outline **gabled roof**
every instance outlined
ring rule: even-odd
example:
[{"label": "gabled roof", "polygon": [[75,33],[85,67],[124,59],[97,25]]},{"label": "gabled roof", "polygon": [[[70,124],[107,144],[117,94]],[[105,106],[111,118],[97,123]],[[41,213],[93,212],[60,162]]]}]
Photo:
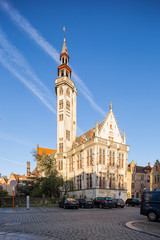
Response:
[{"label": "gabled roof", "polygon": [[37,153],[41,155],[44,153],[47,154],[52,154],[56,152],[56,150],[52,149],[42,148],[38,146],[40,145],[37,145]]},{"label": "gabled roof", "polygon": [[[73,146],[75,146],[77,142],[78,146],[80,144],[82,144],[82,142],[88,141],[90,139],[94,137],[95,137],[95,131],[96,127],[94,125],[94,127],[87,131],[83,134],[76,138],[75,143],[74,141]],[[116,123],[118,130],[119,136],[122,141],[123,143],[123,141],[118,125],[114,115],[112,111],[112,103],[110,106],[110,110],[107,114],[104,120],[98,124],[98,133],[99,137],[104,125],[112,113],[112,115]]]},{"label": "gabled roof", "polygon": [[3,177],[2,176],[2,181],[1,179],[0,183],[5,184],[3,183],[7,184],[8,180],[7,178]]},{"label": "gabled roof", "polygon": [[136,173],[145,173],[145,172],[147,169],[147,167],[140,166],[136,166]]}]

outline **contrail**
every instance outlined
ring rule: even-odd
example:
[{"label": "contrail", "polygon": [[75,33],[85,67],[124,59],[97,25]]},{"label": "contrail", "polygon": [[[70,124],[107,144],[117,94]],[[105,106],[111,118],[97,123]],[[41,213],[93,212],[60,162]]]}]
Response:
[{"label": "contrail", "polygon": [[21,165],[26,166],[26,165],[22,163],[17,161],[11,160],[4,158],[0,157],[0,160],[14,163]]},{"label": "contrail", "polygon": [[[10,4],[3,0],[0,0],[0,5],[1,7],[15,23],[25,31],[29,36],[31,38],[51,57],[55,60],[56,63],[60,64],[59,57],[60,54],[59,53],[50,43],[46,41],[34,27],[21,15],[20,14],[17,10],[13,8]],[[96,110],[102,115],[104,116],[106,114],[104,110],[99,107],[95,102],[91,93],[85,84],[79,76],[73,70],[72,75],[79,88],[79,89],[82,93],[87,99],[90,103],[92,107]]]},{"label": "contrail", "polygon": [[40,80],[32,71],[28,63],[23,56],[7,39],[7,38],[0,28],[0,44],[2,48],[0,50],[0,61],[4,67],[5,67],[22,82],[43,102],[47,108],[55,114],[56,114],[56,108],[53,106],[56,106],[55,100],[52,95],[52,94],[49,90]]}]

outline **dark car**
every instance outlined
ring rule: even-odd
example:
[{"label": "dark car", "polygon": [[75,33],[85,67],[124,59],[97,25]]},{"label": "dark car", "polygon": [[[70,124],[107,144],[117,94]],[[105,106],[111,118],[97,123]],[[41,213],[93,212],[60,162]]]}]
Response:
[{"label": "dark car", "polygon": [[141,200],[138,198],[133,199],[135,198],[128,198],[125,203],[127,206],[133,206],[131,207],[135,206],[139,206],[141,204]]},{"label": "dark car", "polygon": [[79,207],[84,208],[93,208],[93,200],[92,199],[84,198],[86,199],[81,199],[77,200],[79,201]]},{"label": "dark car", "polygon": [[78,209],[79,207],[79,201],[75,200],[77,199],[71,198],[66,198],[59,201],[59,207],[68,208],[74,208]]},{"label": "dark car", "polygon": [[143,215],[147,216],[150,221],[157,221],[160,217],[160,191],[147,191],[143,193],[141,206],[140,213]]},{"label": "dark car", "polygon": [[123,200],[121,199],[113,199],[114,203],[114,207],[117,207],[115,208],[119,207],[123,208],[124,206],[125,205]]},{"label": "dark car", "polygon": [[110,208],[114,207],[114,202],[112,198],[106,197],[98,197],[94,199],[93,202],[95,207],[103,208],[107,207]]}]

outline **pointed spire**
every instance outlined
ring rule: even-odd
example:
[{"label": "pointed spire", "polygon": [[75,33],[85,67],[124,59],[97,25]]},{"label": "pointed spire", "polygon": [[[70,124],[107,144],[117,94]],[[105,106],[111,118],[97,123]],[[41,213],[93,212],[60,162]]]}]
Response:
[{"label": "pointed spire", "polygon": [[112,111],[113,107],[112,101],[110,104],[110,111]]},{"label": "pointed spire", "polygon": [[125,129],[124,131],[123,129],[123,136],[122,136],[124,144],[126,143],[126,142]]},{"label": "pointed spire", "polygon": [[98,137],[98,123],[96,119],[95,133],[95,136]]},{"label": "pointed spire", "polygon": [[61,53],[65,53],[68,54],[67,49],[65,38],[65,27],[63,27],[64,35],[64,39],[62,51]]}]

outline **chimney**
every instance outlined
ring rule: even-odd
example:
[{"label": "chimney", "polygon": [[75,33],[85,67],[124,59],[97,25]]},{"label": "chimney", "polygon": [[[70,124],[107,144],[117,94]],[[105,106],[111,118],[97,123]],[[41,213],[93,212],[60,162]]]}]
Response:
[{"label": "chimney", "polygon": [[30,163],[31,162],[27,161],[27,176],[31,175],[30,174]]}]

